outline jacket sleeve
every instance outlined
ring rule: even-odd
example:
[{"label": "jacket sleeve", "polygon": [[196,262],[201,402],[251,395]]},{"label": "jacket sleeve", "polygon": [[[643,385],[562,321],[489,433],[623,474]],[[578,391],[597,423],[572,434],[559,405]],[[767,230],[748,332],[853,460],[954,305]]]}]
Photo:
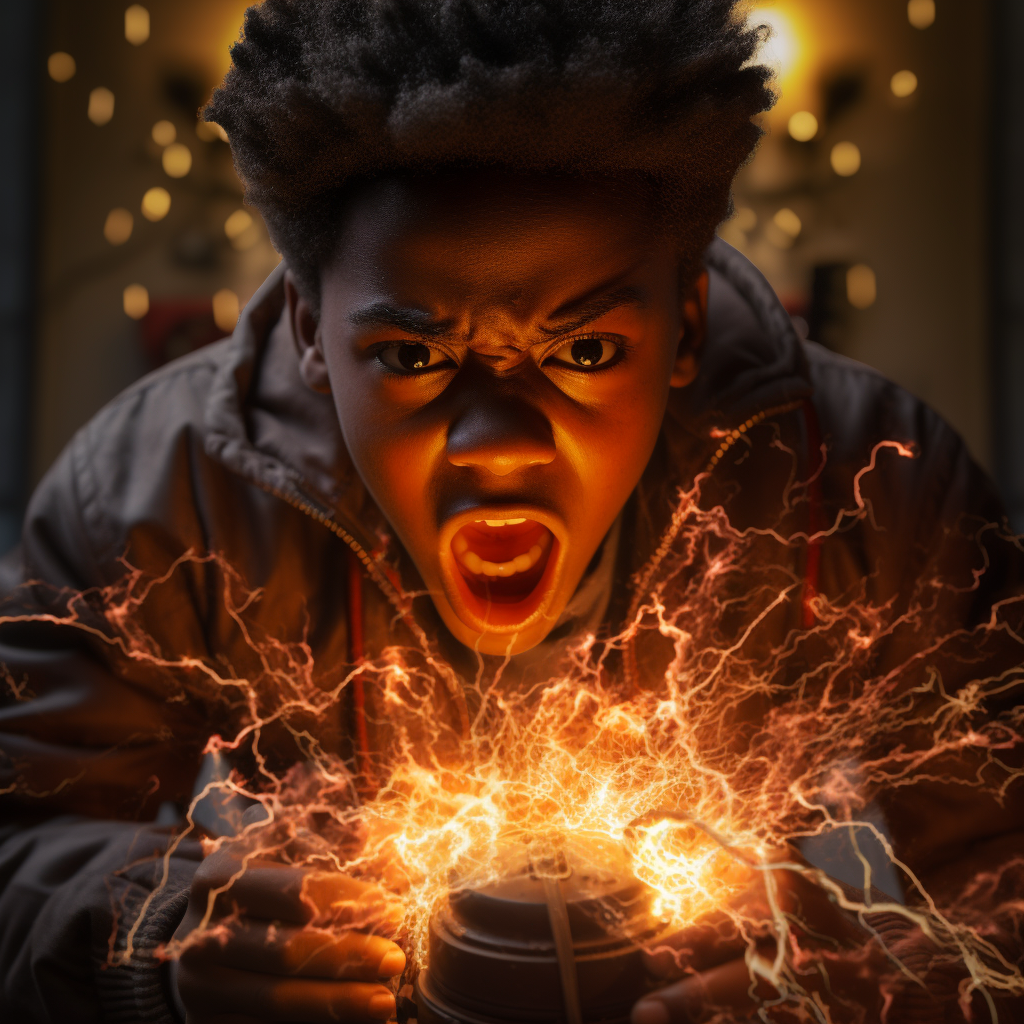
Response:
[{"label": "jacket sleeve", "polygon": [[[203,733],[197,710],[158,675],[141,673],[119,662],[114,648],[102,636],[62,622],[69,614],[69,595],[112,585],[118,568],[104,553],[111,541],[103,536],[102,512],[88,493],[85,440],[81,436],[70,445],[41,484],[29,507],[21,546],[0,562],[0,1019],[22,1021],[172,1021],[156,949],[169,938],[184,912],[188,885],[201,853],[195,840],[176,847],[170,831],[136,823],[154,820],[160,804],[167,810],[187,804],[198,767]],[[76,613],[87,623],[87,600]]]}]

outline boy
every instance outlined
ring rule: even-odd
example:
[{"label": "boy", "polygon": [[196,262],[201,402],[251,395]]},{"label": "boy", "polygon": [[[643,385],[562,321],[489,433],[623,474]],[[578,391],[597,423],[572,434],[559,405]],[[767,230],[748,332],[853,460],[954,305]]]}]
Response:
[{"label": "boy", "polygon": [[[895,617],[934,565],[970,576],[981,548],[945,540],[957,522],[999,523],[999,501],[954,434],[915,400],[867,370],[800,343],[768,286],[740,256],[712,238],[728,211],[731,179],[758,139],[751,118],[771,105],[767,71],[753,63],[759,36],[743,26],[732,0],[509,2],[271,0],[249,10],[230,74],[207,112],[227,129],[248,200],[262,211],[284,263],[252,301],[232,339],[176,363],[132,387],[80,432],[39,487],[26,521],[22,548],[3,563],[8,620],[54,607],[53,588],[112,587],[130,565],[160,581],[137,614],[153,648],[245,671],[252,658],[220,596],[224,564],[262,596],[249,611],[269,634],[306,642],[324,678],[415,633],[468,679],[481,663],[509,661],[509,686],[544,678],[572,639],[614,635],[630,617],[631,578],[656,548],[678,490],[709,470],[705,495],[741,527],[787,524],[814,542],[790,545],[786,571],[799,582],[771,625],[780,634],[814,625],[814,597],[860,591]],[[231,712],[202,686],[120,661],[60,624],[8,622],[0,638],[12,694],[0,712],[1,783],[9,788],[0,849],[0,1005],[13,1021],[386,1020],[396,1007],[385,981],[401,972],[406,958],[388,939],[351,930],[310,947],[303,872],[270,863],[246,873],[214,912],[232,925],[168,972],[151,952],[201,924],[210,894],[238,871],[231,854],[181,844],[121,966],[107,966],[109,947],[123,951],[139,903],[159,885],[167,834],[149,822],[160,804],[188,802],[207,737],[232,727]],[[923,792],[894,828],[899,851],[922,872],[972,854],[966,870],[996,864],[1021,847],[1019,786],[999,811],[980,796]],[[747,968],[739,950],[638,1005],[635,1024],[696,1019],[706,999],[746,1015]],[[1013,567],[1005,559],[939,609],[957,627],[985,621],[997,596],[1011,593]],[[894,439],[915,448],[917,459],[885,458],[864,488],[873,512],[823,539],[876,445]],[[323,747],[358,754],[374,741],[360,716],[314,724]],[[373,895],[368,886],[340,875],[321,879],[317,907]],[[881,1012],[871,956],[853,985],[864,1014]],[[296,748],[268,731],[262,754],[286,766]],[[821,930],[847,938],[852,924],[826,907]],[[815,482],[802,502],[782,499],[789,476]]]}]

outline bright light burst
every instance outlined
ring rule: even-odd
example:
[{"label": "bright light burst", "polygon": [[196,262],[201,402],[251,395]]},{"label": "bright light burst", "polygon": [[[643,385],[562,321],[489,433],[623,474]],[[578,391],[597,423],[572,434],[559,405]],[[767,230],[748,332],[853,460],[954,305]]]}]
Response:
[{"label": "bright light burst", "polygon": [[[791,576],[785,549],[853,528],[874,529],[866,487],[882,460],[913,457],[911,448],[882,443],[852,481],[851,503],[818,535],[733,528],[721,507],[701,509],[699,487],[681,495],[653,562],[637,577],[642,587],[624,634],[602,644],[587,636],[568,652],[560,673],[539,685],[520,686],[504,668],[461,689],[420,631],[420,646],[390,647],[343,678],[327,681],[319,676],[309,646],[260,633],[247,616],[259,597],[217,556],[184,555],[162,579],[203,562],[220,573],[223,603],[258,656],[258,673],[229,678],[215,661],[163,652],[141,626],[147,596],[160,582],[131,569],[117,589],[60,597],[61,610],[25,616],[79,627],[109,645],[114,657],[173,672],[184,692],[232,705],[237,734],[209,738],[210,751],[252,750],[258,770],[253,778],[233,775],[222,788],[263,804],[267,820],[247,824],[236,840],[253,854],[335,870],[376,881],[395,894],[412,970],[425,964],[429,918],[452,890],[499,880],[515,851],[581,844],[623,851],[637,877],[654,891],[654,914],[680,928],[717,910],[737,914],[736,901],[758,866],[785,856],[797,839],[856,821],[868,799],[929,779],[954,779],[983,793],[1004,792],[1018,775],[1004,753],[1021,745],[1019,722],[978,718],[987,697],[1012,685],[1018,669],[980,679],[942,677],[947,662],[969,673],[972,658],[993,638],[1011,643],[1013,666],[1021,663],[1019,635],[1006,626],[1024,599],[1009,599],[983,628],[938,634],[938,603],[963,582],[923,578],[904,612],[873,606],[860,594],[812,602],[817,625],[778,636],[768,627],[802,596],[802,581]],[[936,905],[906,866],[896,863],[915,902],[907,917],[926,926],[945,950],[966,963],[970,988],[1024,994],[1024,980],[994,952],[989,909],[983,927]],[[317,743],[315,724],[333,713],[356,674],[375,697],[374,731],[381,739],[370,778],[358,777]],[[282,776],[271,771],[260,751],[259,738],[270,725],[291,732],[298,765]],[[800,954],[790,934],[773,969],[790,991],[801,991],[789,958]],[[875,669],[877,655],[897,636],[909,652],[903,663]],[[999,885],[979,875],[969,891],[991,895]],[[791,484],[787,506],[799,502],[801,485]],[[777,914],[773,927],[781,937],[789,924]]]}]

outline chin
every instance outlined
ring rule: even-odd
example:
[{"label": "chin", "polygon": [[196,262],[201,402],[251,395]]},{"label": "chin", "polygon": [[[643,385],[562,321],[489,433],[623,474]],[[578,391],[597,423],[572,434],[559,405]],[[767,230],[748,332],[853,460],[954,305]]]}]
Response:
[{"label": "chin", "polygon": [[442,530],[440,547],[441,593],[434,601],[449,630],[466,646],[486,654],[498,655],[517,654],[532,648],[548,635],[568,601],[566,571],[568,551],[568,532],[558,518],[536,508],[478,507],[451,519]]}]

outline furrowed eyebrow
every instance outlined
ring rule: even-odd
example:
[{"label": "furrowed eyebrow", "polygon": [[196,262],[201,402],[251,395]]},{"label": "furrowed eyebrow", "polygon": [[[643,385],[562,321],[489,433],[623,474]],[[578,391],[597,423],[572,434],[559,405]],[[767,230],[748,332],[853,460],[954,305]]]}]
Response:
[{"label": "furrowed eyebrow", "polygon": [[452,320],[437,321],[429,313],[416,309],[395,307],[380,301],[351,312],[348,316],[349,322],[358,327],[390,328],[421,337],[436,338],[450,333],[452,326]]},{"label": "furrowed eyebrow", "polygon": [[542,333],[552,336],[558,336],[573,332],[596,320],[615,309],[629,305],[642,305],[643,297],[638,289],[631,287],[624,287],[562,307],[550,318],[556,326],[539,328]]}]

